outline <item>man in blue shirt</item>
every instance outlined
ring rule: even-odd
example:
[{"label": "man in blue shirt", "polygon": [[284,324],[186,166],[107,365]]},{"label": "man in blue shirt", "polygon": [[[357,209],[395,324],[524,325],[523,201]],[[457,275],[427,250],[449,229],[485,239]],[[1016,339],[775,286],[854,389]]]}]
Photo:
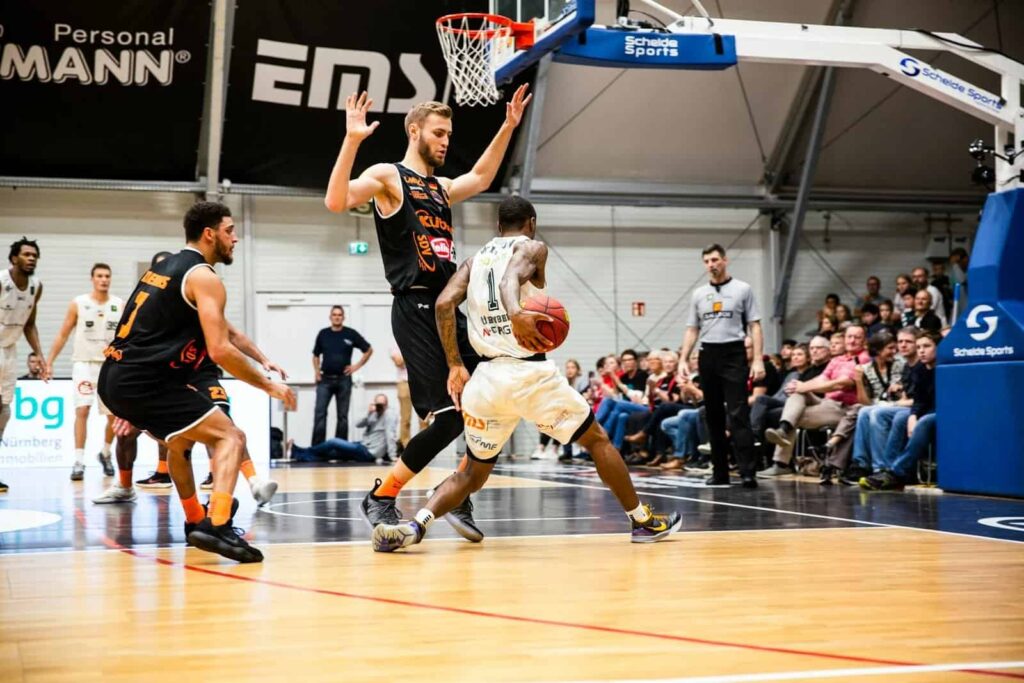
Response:
[{"label": "man in blue shirt", "polygon": [[[332,397],[336,399],[336,411],[337,419],[335,438],[348,440],[348,414],[352,383],[351,376],[367,363],[373,352],[367,341],[355,330],[344,327],[345,312],[341,305],[332,306],[330,314],[330,327],[319,330],[313,350],[313,365],[316,384],[316,400],[311,445],[322,443],[326,436],[327,410]],[[353,348],[361,350],[361,357],[357,363],[352,364]]]}]

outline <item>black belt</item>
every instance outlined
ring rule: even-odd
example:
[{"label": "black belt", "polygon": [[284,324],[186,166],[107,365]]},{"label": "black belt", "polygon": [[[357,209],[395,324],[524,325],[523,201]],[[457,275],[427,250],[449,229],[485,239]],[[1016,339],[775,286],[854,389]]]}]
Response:
[{"label": "black belt", "polygon": [[342,374],[334,374],[330,375],[321,373],[321,378],[324,379],[340,379],[346,377],[346,375]]},{"label": "black belt", "polygon": [[738,341],[715,343],[701,342],[701,348],[702,350],[706,348],[710,350],[717,349],[727,349],[744,346],[744,340],[736,340]]},{"label": "black belt", "polygon": [[507,358],[525,361],[546,361],[547,359],[545,353],[538,353],[528,357],[521,358],[510,356],[486,357],[481,357],[481,361],[484,362],[495,360],[501,358]]}]

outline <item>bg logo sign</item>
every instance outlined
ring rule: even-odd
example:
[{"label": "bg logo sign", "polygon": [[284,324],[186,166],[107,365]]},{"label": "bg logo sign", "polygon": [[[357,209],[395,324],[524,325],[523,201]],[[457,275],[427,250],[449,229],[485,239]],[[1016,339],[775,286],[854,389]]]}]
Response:
[{"label": "bg logo sign", "polygon": [[64,397],[53,396],[43,399],[38,399],[28,396],[23,396],[20,388],[15,388],[14,417],[18,420],[34,420],[38,418],[44,421],[44,429],[53,430],[61,428],[64,423]]},{"label": "bg logo sign", "polygon": [[976,341],[984,341],[990,338],[996,331],[998,324],[998,317],[994,315],[979,318],[980,314],[991,313],[995,310],[990,305],[978,305],[971,310],[967,317],[966,326],[970,329],[979,329],[984,328],[983,331],[970,333],[970,337]]}]

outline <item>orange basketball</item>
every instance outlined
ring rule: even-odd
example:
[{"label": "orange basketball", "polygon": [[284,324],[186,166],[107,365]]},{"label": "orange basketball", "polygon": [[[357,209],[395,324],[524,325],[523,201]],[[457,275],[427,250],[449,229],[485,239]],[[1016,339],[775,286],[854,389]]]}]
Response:
[{"label": "orange basketball", "polygon": [[525,310],[538,312],[553,317],[553,321],[542,320],[537,323],[537,328],[539,332],[553,343],[552,350],[560,346],[565,340],[569,332],[570,324],[569,316],[563,304],[554,298],[542,294],[538,294],[523,301],[522,308]]}]

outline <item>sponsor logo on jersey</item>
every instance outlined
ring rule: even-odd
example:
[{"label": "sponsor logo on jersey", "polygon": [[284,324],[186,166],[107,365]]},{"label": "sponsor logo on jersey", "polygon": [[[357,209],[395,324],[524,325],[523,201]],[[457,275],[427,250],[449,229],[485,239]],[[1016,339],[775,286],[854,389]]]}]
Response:
[{"label": "sponsor logo on jersey", "polygon": [[200,366],[207,356],[206,349],[200,349],[195,339],[192,339],[183,347],[177,360],[170,363],[171,367],[176,369],[190,366],[196,369]]},{"label": "sponsor logo on jersey", "polygon": [[437,237],[429,240],[434,253],[440,258],[449,261],[454,261],[453,255],[452,242],[450,239]]},{"label": "sponsor logo on jersey", "polygon": [[85,322],[85,327],[88,328],[92,328],[94,325],[94,321],[88,320],[86,321]]},{"label": "sponsor logo on jersey", "polygon": [[453,229],[444,218],[434,215],[427,211],[420,209],[415,212],[420,222],[422,227],[431,230],[439,230],[451,234]]},{"label": "sponsor logo on jersey", "polygon": [[429,272],[435,272],[436,268],[436,264],[430,262],[434,257],[434,253],[431,247],[430,240],[426,235],[416,234],[414,238],[416,244],[418,261],[420,269]]},{"label": "sponsor logo on jersey", "polygon": [[406,183],[412,186],[423,188],[425,184],[421,179],[415,176],[404,176]]},{"label": "sponsor logo on jersey", "polygon": [[430,197],[428,195],[420,190],[412,189],[410,192],[410,196],[415,199],[422,200],[426,200]]},{"label": "sponsor logo on jersey", "polygon": [[464,411],[463,414],[465,424],[467,428],[482,430],[485,430],[487,425],[485,421],[470,414]]},{"label": "sponsor logo on jersey", "polygon": [[83,380],[77,384],[77,392],[81,395],[86,396],[95,394],[95,387],[92,382],[87,380]]}]

